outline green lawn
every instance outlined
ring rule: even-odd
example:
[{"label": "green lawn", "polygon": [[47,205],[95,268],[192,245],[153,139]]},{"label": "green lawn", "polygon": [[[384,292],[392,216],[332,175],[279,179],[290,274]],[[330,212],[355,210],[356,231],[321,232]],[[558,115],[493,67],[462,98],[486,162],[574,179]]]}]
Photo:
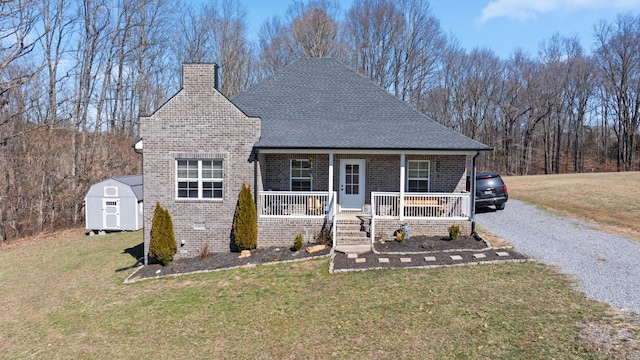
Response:
[{"label": "green lawn", "polygon": [[124,285],[123,281],[132,271],[114,271],[136,262],[128,250],[142,243],[142,232],[90,237],[78,237],[42,241],[0,250],[0,305],[0,348],[3,358],[89,359],[245,359],[328,359],[356,359],[513,358],[576,359],[605,357],[589,350],[579,339],[578,323],[593,321],[608,322],[607,306],[586,299],[571,287],[566,277],[536,262],[459,267],[430,270],[373,271],[328,275],[328,259],[242,269],[147,281]]}]

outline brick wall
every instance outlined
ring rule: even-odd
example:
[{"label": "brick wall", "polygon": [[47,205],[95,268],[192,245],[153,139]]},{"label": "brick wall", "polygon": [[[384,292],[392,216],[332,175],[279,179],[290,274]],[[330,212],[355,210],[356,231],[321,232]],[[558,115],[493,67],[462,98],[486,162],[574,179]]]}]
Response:
[{"label": "brick wall", "polygon": [[329,158],[328,154],[317,154],[307,153],[305,154],[265,154],[260,156],[261,168],[263,172],[263,187],[265,190],[280,191],[290,191],[290,168],[292,159],[312,159],[312,185],[313,191],[328,191],[328,176]]},{"label": "brick wall", "polygon": [[[328,191],[328,154],[306,154],[264,154],[260,157],[263,185],[264,190],[285,191],[290,191],[290,159],[313,159],[313,191]],[[340,173],[340,159],[362,159],[366,160],[365,173],[366,182],[365,191],[365,203],[370,205],[370,192],[398,192],[400,188],[400,155],[368,154],[335,154],[334,159],[334,182],[333,187],[335,191],[339,191]],[[406,160],[430,160],[431,192],[461,192],[465,190],[466,184],[466,157],[450,155],[407,155]]]},{"label": "brick wall", "polygon": [[[244,181],[254,187],[254,165],[249,159],[254,144],[260,137],[260,119],[247,117],[219,92],[214,89],[214,64],[186,64],[183,68],[183,88],[151,116],[140,118],[141,134],[144,144],[143,164],[145,201],[144,206],[144,248],[147,255],[154,207],[157,202],[168,209],[173,219],[177,243],[185,242],[184,246],[179,246],[176,258],[196,256],[206,244],[210,251],[229,251],[232,222],[239,192]],[[194,200],[176,199],[176,162],[178,158],[200,159],[205,158],[223,159],[224,175],[224,200]]]},{"label": "brick wall", "polygon": [[401,224],[408,224],[410,229],[410,235],[413,236],[421,235],[434,236],[448,236],[448,227],[453,224],[458,224],[461,230],[460,234],[465,235],[469,235],[471,232],[471,221],[456,221],[434,220],[410,220],[406,219],[402,222],[394,219],[377,219],[375,223],[375,235],[376,239],[394,239],[394,231],[398,230]]},{"label": "brick wall", "polygon": [[306,219],[302,218],[283,218],[279,219],[269,218],[261,218],[258,220],[259,230],[259,238],[258,243],[260,247],[272,246],[291,247],[295,238],[298,233],[302,233],[304,243],[316,243],[315,238],[318,233],[325,225],[325,219],[311,218]]}]

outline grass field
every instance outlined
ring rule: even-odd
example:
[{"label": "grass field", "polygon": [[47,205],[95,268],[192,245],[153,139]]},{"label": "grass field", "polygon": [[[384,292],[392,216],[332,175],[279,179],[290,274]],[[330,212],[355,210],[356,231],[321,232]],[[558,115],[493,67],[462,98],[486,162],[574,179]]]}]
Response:
[{"label": "grass field", "polygon": [[[592,350],[603,346],[583,340],[580,324],[590,324],[596,338],[602,338],[604,330],[616,332],[615,322],[629,324],[626,318],[615,320],[607,305],[588,300],[571,286],[569,279],[544,265],[534,262],[460,267],[426,270],[393,270],[329,275],[326,259],[146,281],[124,286],[123,281],[133,270],[115,271],[134,263],[137,249],[142,241],[142,232],[90,237],[62,236],[0,248],[0,354],[7,359],[199,359],[413,359],[468,358],[595,359],[608,357]],[[628,174],[584,175],[584,180],[570,176],[506,178],[512,197],[541,203],[573,213],[572,204],[599,201],[598,190],[613,188],[617,196],[598,211],[609,213],[608,225],[638,213],[637,202],[631,204],[640,174]],[[580,204],[578,214],[593,214],[587,205]],[[624,330],[638,341],[638,327]],[[627,357],[621,350],[611,350],[621,358]],[[628,337],[619,342],[629,344]]]},{"label": "grass field", "polygon": [[546,207],[567,215],[576,216],[607,226],[609,230],[629,235],[640,240],[640,201],[636,193],[640,188],[640,172],[626,172],[624,173],[603,173],[519,176],[505,177],[504,180],[507,184],[510,198],[514,198]]},{"label": "grass field", "polygon": [[0,302],[4,310],[0,313],[0,350],[4,358],[16,359],[31,358],[64,359],[99,358],[103,359],[178,358],[192,359],[291,358],[307,359],[322,358],[378,359],[459,357],[464,358],[599,358],[579,340],[577,322],[606,321],[605,305],[589,301],[572,289],[565,277],[537,263],[472,266],[434,270],[382,271],[329,275],[327,259],[296,263],[234,270],[122,285],[130,271],[115,271],[136,261],[130,251],[141,242],[141,232],[101,236],[52,239],[5,249],[0,252]]}]

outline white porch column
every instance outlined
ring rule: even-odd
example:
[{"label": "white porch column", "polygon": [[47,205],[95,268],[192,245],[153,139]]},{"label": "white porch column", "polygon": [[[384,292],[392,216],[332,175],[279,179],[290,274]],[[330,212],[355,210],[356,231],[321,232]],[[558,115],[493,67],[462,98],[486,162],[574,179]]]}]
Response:
[{"label": "white porch column", "polygon": [[399,212],[400,212],[399,216],[399,220],[403,222],[404,216],[404,203],[405,181],[405,153],[403,152],[401,153],[400,162],[400,187]]},{"label": "white porch column", "polygon": [[328,178],[329,176],[328,183],[328,190],[330,197],[333,192],[333,185],[334,179],[333,181],[334,173],[334,155],[331,151],[331,153],[329,153],[329,163]]},{"label": "white porch column", "polygon": [[333,188],[334,168],[334,153],[330,151],[329,156],[328,183],[328,189],[329,197],[332,210],[332,229],[333,249],[337,248],[336,247],[337,239],[336,240],[337,235],[336,222],[337,200],[334,194]]}]

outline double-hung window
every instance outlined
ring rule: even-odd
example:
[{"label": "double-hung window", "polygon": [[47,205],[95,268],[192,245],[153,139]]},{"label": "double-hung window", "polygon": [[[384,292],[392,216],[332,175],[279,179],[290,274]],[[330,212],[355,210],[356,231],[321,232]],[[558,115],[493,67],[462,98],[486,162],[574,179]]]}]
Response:
[{"label": "double-hung window", "polygon": [[429,192],[430,186],[430,162],[427,160],[409,160],[407,163],[407,192]]},{"label": "double-hung window", "polygon": [[311,162],[308,160],[301,160],[291,159],[291,171],[290,175],[291,191],[312,191],[312,179]]},{"label": "double-hung window", "polygon": [[177,159],[177,198],[182,199],[223,199],[223,161],[219,159]]}]

